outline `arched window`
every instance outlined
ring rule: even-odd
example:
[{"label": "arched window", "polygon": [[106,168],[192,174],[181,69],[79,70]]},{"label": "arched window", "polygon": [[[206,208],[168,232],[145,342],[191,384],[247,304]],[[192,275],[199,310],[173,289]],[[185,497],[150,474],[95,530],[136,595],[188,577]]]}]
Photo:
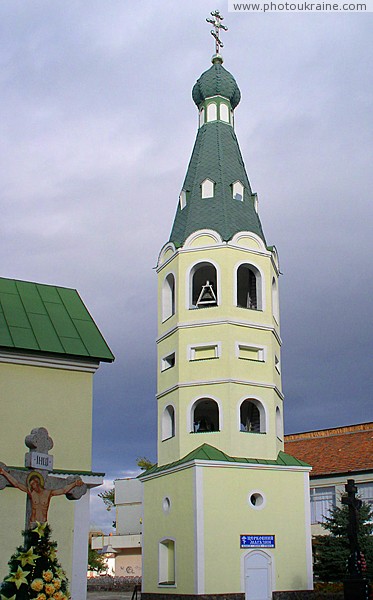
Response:
[{"label": "arched window", "polygon": [[199,308],[217,306],[218,302],[217,291],[217,274],[215,266],[210,263],[204,263],[196,264],[191,273],[191,306]]},{"label": "arched window", "polygon": [[279,318],[279,309],[278,294],[278,290],[277,283],[274,277],[273,276],[272,283],[272,307],[273,315],[277,322],[278,322]]},{"label": "arched window", "polygon": [[199,113],[199,126],[201,127],[204,123],[205,110],[206,109],[202,108]]},{"label": "arched window", "polygon": [[258,310],[262,310],[262,286],[261,275],[258,269],[252,265],[242,264],[237,270],[237,307],[246,308]]},{"label": "arched window", "polygon": [[219,431],[219,408],[217,402],[208,398],[202,398],[195,403],[192,410],[192,431],[195,433],[204,433],[208,432]]},{"label": "arched window", "polygon": [[169,405],[165,407],[162,416],[162,424],[161,422],[162,430],[162,441],[166,440],[175,436],[175,411],[173,405]]},{"label": "arched window", "polygon": [[169,273],[164,280],[162,288],[162,321],[164,321],[170,317],[175,314],[175,279],[173,274]]},{"label": "arched window", "polygon": [[170,539],[163,539],[159,544],[159,585],[175,585],[175,541]]},{"label": "arched window", "polygon": [[217,107],[216,103],[212,102],[213,103],[208,104],[207,109],[207,122],[217,120]]},{"label": "arched window", "polygon": [[244,192],[244,188],[243,184],[239,181],[235,181],[237,182],[233,183],[232,188],[233,199],[241,201],[243,201]]},{"label": "arched window", "polygon": [[215,185],[213,181],[209,179],[206,179],[202,182],[201,187],[201,197],[204,198],[210,198],[214,197],[214,187]]},{"label": "arched window", "polygon": [[229,111],[228,107],[225,103],[221,103],[220,106],[220,120],[229,123]]},{"label": "arched window", "polygon": [[283,424],[281,414],[279,407],[276,407],[276,435],[281,441],[283,438]]},{"label": "arched window", "polygon": [[257,433],[265,433],[265,416],[264,409],[262,405],[258,400],[252,399],[247,399],[242,402],[240,408],[240,431],[246,432]]}]

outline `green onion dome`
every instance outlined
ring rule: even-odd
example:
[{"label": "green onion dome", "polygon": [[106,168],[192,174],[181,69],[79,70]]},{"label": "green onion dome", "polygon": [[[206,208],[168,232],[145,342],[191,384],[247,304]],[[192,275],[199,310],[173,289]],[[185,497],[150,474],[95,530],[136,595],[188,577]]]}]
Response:
[{"label": "green onion dome", "polygon": [[221,64],[222,61],[216,56],[214,58],[212,67],[203,73],[194,85],[192,92],[192,99],[199,108],[206,98],[219,95],[229,100],[232,108],[234,110],[239,103],[241,98],[241,94],[235,79]]}]

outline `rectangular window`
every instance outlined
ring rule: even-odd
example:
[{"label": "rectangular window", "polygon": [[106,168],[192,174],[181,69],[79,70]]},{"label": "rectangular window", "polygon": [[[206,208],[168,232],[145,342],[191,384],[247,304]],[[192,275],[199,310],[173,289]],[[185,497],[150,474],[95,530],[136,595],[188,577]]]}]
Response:
[{"label": "rectangular window", "polygon": [[334,485],[329,487],[312,488],[310,489],[311,509],[311,524],[321,523],[325,521],[325,517],[328,517],[332,508],[336,506],[336,498],[335,489]]},{"label": "rectangular window", "polygon": [[256,361],[263,362],[264,360],[264,348],[262,347],[245,345],[243,344],[237,344],[236,355],[241,359]]},{"label": "rectangular window", "polygon": [[161,370],[162,372],[166,370],[175,366],[175,352],[174,352],[169,355],[161,359]]},{"label": "rectangular window", "polygon": [[202,345],[191,346],[189,349],[189,360],[191,361],[206,360],[219,358],[220,353],[219,350],[219,344],[205,344],[207,345],[200,344]]},{"label": "rectangular window", "polygon": [[159,543],[159,585],[175,585],[175,541],[167,539]]},{"label": "rectangular window", "polygon": [[373,509],[373,482],[369,482],[367,483],[356,483],[358,490],[358,495],[361,500],[367,504],[369,504]]},{"label": "rectangular window", "polygon": [[275,355],[274,362],[275,360],[275,367],[279,374],[280,372],[281,374],[280,362],[279,358]]}]

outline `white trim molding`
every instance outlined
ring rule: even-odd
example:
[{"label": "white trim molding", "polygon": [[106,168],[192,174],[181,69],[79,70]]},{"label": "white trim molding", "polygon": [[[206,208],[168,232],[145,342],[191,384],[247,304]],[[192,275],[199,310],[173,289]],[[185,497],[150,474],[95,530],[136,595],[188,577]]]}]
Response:
[{"label": "white trim molding", "polygon": [[[220,245],[224,243],[219,233],[214,230],[208,229],[203,229],[192,233],[188,237],[185,241],[183,247],[185,249],[189,248],[194,241],[198,240],[198,238],[204,236],[208,236],[212,237],[216,244],[216,245]],[[209,247],[213,247],[215,245],[210,243]],[[202,246],[202,248],[204,247],[206,246]]]},{"label": "white trim molding", "polygon": [[65,370],[94,373],[99,367],[99,360],[95,361],[91,360],[81,360],[70,358],[66,358],[62,356],[54,357],[24,354],[2,351],[0,354],[0,363],[24,365],[38,367],[44,367]]},{"label": "white trim molding", "polygon": [[204,594],[205,590],[205,580],[204,578],[205,572],[204,555],[205,557],[204,546],[204,533],[205,529],[204,524],[204,508],[203,485],[203,469],[197,466],[194,471],[194,522],[195,556],[195,575],[194,588],[195,594]]},{"label": "white trim molding", "polygon": [[197,381],[193,381],[178,383],[156,394],[156,398],[159,399],[168,394],[172,392],[181,388],[199,386],[231,383],[236,384],[270,389],[274,390],[281,400],[284,400],[284,396],[275,384],[270,384],[262,382],[258,382],[247,380],[239,380],[228,378],[226,379],[204,380]]}]

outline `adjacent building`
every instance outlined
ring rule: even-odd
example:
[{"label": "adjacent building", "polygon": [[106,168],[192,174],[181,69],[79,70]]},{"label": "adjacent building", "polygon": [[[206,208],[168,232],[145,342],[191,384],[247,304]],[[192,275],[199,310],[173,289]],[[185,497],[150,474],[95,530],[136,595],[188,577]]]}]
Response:
[{"label": "adjacent building", "polygon": [[285,436],[285,450],[294,456],[312,465],[310,477],[311,522],[313,535],[327,534],[321,524],[329,514],[331,508],[341,505],[341,497],[344,492],[347,479],[354,479],[358,488],[359,498],[373,506],[373,422],[300,433]]},{"label": "adjacent building", "polygon": [[[0,431],[0,461],[10,467],[23,468],[25,451],[24,439],[34,428],[45,427],[53,440],[54,471],[58,476],[79,475],[89,488],[102,483],[103,474],[91,472],[92,436],[92,393],[93,377],[101,361],[112,362],[114,357],[76,290],[67,288],[9,279],[0,278],[0,398],[1,408]],[[63,496],[52,499],[48,514],[48,520],[52,528],[52,538],[58,542],[59,560],[68,574],[72,596],[76,600],[86,599],[87,545],[89,526],[89,492],[78,501],[70,502]],[[25,526],[25,494],[17,489],[7,487],[0,491],[0,509],[2,517],[0,560],[0,580],[8,573],[7,563],[15,549],[22,541],[21,533]]]}]

